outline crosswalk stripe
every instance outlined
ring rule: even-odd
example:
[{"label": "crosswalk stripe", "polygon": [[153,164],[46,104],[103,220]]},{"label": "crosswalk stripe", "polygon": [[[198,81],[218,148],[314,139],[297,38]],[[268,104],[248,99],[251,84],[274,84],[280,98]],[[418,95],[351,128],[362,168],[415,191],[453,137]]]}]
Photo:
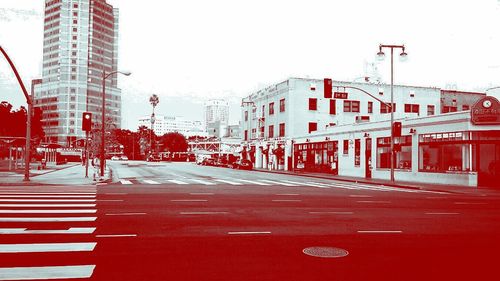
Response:
[{"label": "crosswalk stripe", "polygon": [[0,204],[0,207],[94,207],[97,205],[95,204]]},{"label": "crosswalk stripe", "polygon": [[151,180],[142,180],[146,183],[151,184],[159,184],[161,183]]},{"label": "crosswalk stripe", "polygon": [[68,213],[66,214],[73,213],[75,214],[80,213],[78,214],[85,213],[96,213],[96,209],[80,209],[82,210],[77,209],[73,210],[67,209],[54,209],[52,210],[0,210],[0,213],[8,214],[6,213],[15,214],[29,214],[31,213],[36,214],[34,213],[40,214],[61,213]]},{"label": "crosswalk stripe", "polygon": [[202,180],[196,179],[191,179],[191,181],[192,181],[206,185],[216,185],[215,183]]},{"label": "crosswalk stripe", "polygon": [[249,183],[258,185],[269,186],[270,184],[260,182],[256,181],[252,181],[243,179],[237,179],[240,181]]},{"label": "crosswalk stripe", "polygon": [[24,253],[47,252],[65,252],[88,251],[93,251],[97,243],[95,241],[90,243],[43,243],[21,244],[0,244],[0,253]]},{"label": "crosswalk stripe", "polygon": [[74,227],[73,227],[66,230],[29,230],[25,228],[0,228],[0,234],[90,234],[94,232],[96,228],[94,227],[84,228]]},{"label": "crosswalk stripe", "polygon": [[131,181],[127,180],[120,180],[121,183],[124,184],[128,185],[133,184]]},{"label": "crosswalk stripe", "polygon": [[96,199],[0,199],[0,202],[83,202],[81,203],[88,202],[96,202]]},{"label": "crosswalk stripe", "polygon": [[241,183],[235,182],[227,180],[219,179],[215,179],[215,181],[221,182],[233,185],[244,185]]},{"label": "crosswalk stripe", "polygon": [[95,221],[97,217],[0,217],[0,222],[86,222]]},{"label": "crosswalk stripe", "polygon": [[188,183],[178,180],[166,180],[172,183],[183,185],[187,185]]},{"label": "crosswalk stripe", "polygon": [[33,267],[22,267],[0,268],[0,280],[34,280],[57,279],[90,278],[92,275],[96,265],[79,265],[77,266],[55,266]]}]

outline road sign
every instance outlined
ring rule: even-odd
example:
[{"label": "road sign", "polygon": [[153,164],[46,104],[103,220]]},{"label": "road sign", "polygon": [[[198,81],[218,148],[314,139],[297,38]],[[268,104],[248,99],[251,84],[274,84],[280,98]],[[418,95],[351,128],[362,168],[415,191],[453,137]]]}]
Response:
[{"label": "road sign", "polygon": [[348,99],[348,93],[346,92],[334,92],[334,98],[341,99]]}]

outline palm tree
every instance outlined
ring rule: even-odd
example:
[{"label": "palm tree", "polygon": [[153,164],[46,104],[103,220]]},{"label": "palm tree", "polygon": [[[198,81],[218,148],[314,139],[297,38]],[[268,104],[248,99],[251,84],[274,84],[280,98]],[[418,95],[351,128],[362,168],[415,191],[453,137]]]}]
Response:
[{"label": "palm tree", "polygon": [[[155,118],[154,110],[157,105],[159,102],[159,97],[155,94],[154,94],[150,97],[149,101],[152,106],[151,125],[151,131],[154,132],[154,116]],[[150,145],[151,153],[149,154],[152,154],[153,150],[153,134],[152,132],[150,139]]]}]

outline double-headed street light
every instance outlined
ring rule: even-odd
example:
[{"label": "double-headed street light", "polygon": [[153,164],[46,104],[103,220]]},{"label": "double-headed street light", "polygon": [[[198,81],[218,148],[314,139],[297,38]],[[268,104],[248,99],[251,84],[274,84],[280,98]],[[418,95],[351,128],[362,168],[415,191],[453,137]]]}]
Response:
[{"label": "double-headed street light", "polygon": [[401,61],[405,61],[408,55],[405,51],[405,45],[387,45],[379,44],[379,51],[377,54],[379,60],[384,60],[386,54],[381,50],[384,48],[390,48],[391,52],[391,100],[390,104],[391,116],[391,132],[390,155],[390,160],[391,164],[390,177],[391,182],[394,182],[395,178],[394,177],[394,161],[395,157],[394,152],[394,110],[393,91],[393,87],[394,83],[393,78],[394,61],[393,57],[394,53],[394,49],[401,49],[400,58]]},{"label": "double-headed street light", "polygon": [[131,71],[114,71],[107,74],[105,70],[103,70],[102,75],[102,112],[101,143],[101,151],[100,172],[100,176],[102,177],[104,176],[105,156],[105,101],[106,103],[105,97],[106,79],[111,75],[119,73],[127,76],[131,75]]},{"label": "double-headed street light", "polygon": [[154,129],[155,117],[154,110],[157,105],[158,105],[159,101],[159,97],[155,94],[154,94],[150,97],[149,101],[152,106],[151,124],[150,143],[150,154],[152,157],[153,153],[153,145]]}]

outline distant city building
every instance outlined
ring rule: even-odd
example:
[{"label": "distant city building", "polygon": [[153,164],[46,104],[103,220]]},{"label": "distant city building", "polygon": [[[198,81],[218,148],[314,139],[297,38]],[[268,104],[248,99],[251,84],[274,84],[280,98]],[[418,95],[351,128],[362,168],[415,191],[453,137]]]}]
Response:
[{"label": "distant city building", "polygon": [[[187,120],[182,117],[155,115],[155,121],[153,126],[155,134],[159,136],[162,136],[167,133],[176,132],[183,134],[187,138],[193,136],[199,136],[204,137],[208,136],[207,132],[203,129],[203,125],[202,121],[195,121]],[[151,116],[144,116],[139,119],[138,126],[144,126],[151,129]]]},{"label": "distant city building", "polygon": [[[221,99],[208,100],[204,105],[205,109],[205,127],[211,136],[216,136],[221,137],[220,131],[224,131],[228,124],[229,116],[229,103]],[[218,134],[213,133],[215,129]]]},{"label": "distant city building", "polygon": [[[84,138],[85,134],[81,129],[82,119],[82,113],[88,111],[93,113],[94,126],[100,126],[102,118],[102,78],[103,68],[108,74],[117,70],[118,60],[118,9],[114,8],[103,0],[45,0],[45,6],[42,80],[40,84],[35,85],[34,106],[43,109],[42,124],[47,138],[46,141],[63,145],[72,145],[78,138]],[[121,128],[121,91],[117,86],[117,75],[107,78],[106,95],[107,102],[106,109],[107,122],[114,124],[117,128]]]}]

